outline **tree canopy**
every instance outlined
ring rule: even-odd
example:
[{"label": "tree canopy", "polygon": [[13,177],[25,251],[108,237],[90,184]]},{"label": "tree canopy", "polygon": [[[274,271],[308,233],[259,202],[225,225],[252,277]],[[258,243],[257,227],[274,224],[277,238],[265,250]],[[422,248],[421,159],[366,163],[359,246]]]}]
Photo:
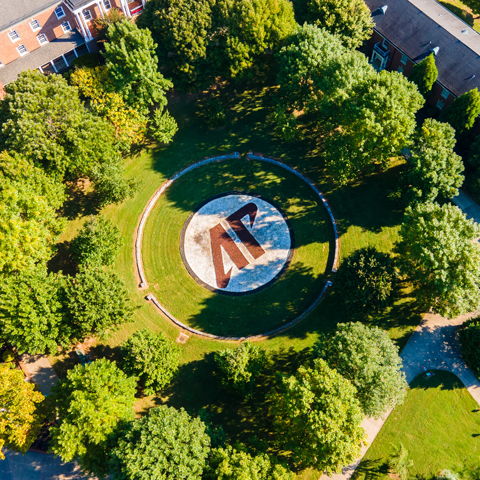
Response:
[{"label": "tree canopy", "polygon": [[454,99],[451,105],[443,111],[440,118],[441,120],[449,123],[455,130],[457,137],[464,135],[474,124],[476,119],[480,113],[480,95],[477,88],[475,88]]},{"label": "tree canopy", "polygon": [[162,406],[149,409],[148,414],[134,421],[125,429],[116,446],[110,453],[110,472],[112,480],[161,480],[165,479],[186,480],[200,480],[210,448],[210,439],[205,432],[205,425],[197,418],[193,418],[182,409],[178,410],[172,407]]},{"label": "tree canopy", "polygon": [[25,382],[23,371],[15,369],[13,365],[9,363],[0,363],[0,460],[5,458],[1,447],[5,447],[11,450],[18,451],[25,454],[40,432],[44,419],[41,414],[40,404],[45,398],[41,393],[35,390],[35,385],[31,383]]},{"label": "tree canopy", "polygon": [[426,119],[414,136],[414,142],[411,152],[411,156],[408,160],[408,167],[406,176],[407,184],[407,196],[414,201],[433,201],[439,196],[449,200],[458,194],[458,188],[463,184],[464,178],[463,174],[464,168],[462,158],[453,151],[456,142],[454,129],[449,124],[439,122],[433,119]]},{"label": "tree canopy", "polygon": [[462,325],[459,334],[462,355],[465,361],[477,377],[477,379],[480,375],[480,317],[477,317],[469,319]]},{"label": "tree canopy", "polygon": [[118,255],[122,243],[119,230],[111,221],[101,216],[93,216],[86,221],[76,236],[72,241],[71,248],[73,255],[79,264],[94,267],[109,266],[114,263]]},{"label": "tree canopy", "polygon": [[59,418],[58,424],[51,427],[51,450],[66,462],[71,461],[77,458],[83,470],[103,477],[106,473],[106,454],[110,439],[124,422],[133,420],[134,416],[133,408],[135,400],[136,386],[136,379],[128,376],[116,367],[115,363],[105,359],[100,359],[84,366],[78,365],[68,371],[66,378],[61,380],[53,387],[50,395],[54,403],[56,412]]},{"label": "tree canopy", "polygon": [[394,248],[399,256],[398,264],[401,270],[413,283],[418,301],[427,310],[432,306],[434,311],[448,318],[453,318],[461,314],[475,311],[480,303],[480,249],[472,242],[480,236],[480,230],[476,223],[468,219],[458,207],[447,204],[440,206],[434,203],[426,203],[407,208],[404,221],[400,230],[401,239]]},{"label": "tree canopy", "polygon": [[313,369],[301,366],[294,376],[282,377],[279,385],[270,396],[271,408],[278,442],[282,449],[291,452],[292,462],[299,468],[311,467],[329,473],[339,473],[343,466],[347,465],[359,457],[362,443],[366,436],[361,424],[363,418],[362,409],[356,397],[356,388],[336,371],[330,368],[323,359],[315,359]]},{"label": "tree canopy", "polygon": [[438,70],[435,63],[435,57],[433,53],[427,57],[417,64],[414,65],[407,79],[416,84],[421,94],[425,96],[430,92],[438,76]]},{"label": "tree canopy", "polygon": [[155,333],[147,329],[143,329],[134,333],[127,341],[122,344],[122,358],[121,367],[126,373],[140,378],[144,385],[146,395],[151,395],[160,390],[168,384],[178,372],[180,349],[176,344],[167,339],[163,332]]},{"label": "tree canopy", "polygon": [[336,330],[332,336],[320,340],[315,347],[316,355],[325,360],[330,367],[334,369],[346,379],[351,381],[357,390],[356,396],[360,402],[365,414],[370,417],[378,418],[396,405],[403,403],[408,386],[404,374],[401,370],[402,362],[398,352],[398,348],[391,340],[388,333],[376,327],[369,327],[358,322],[346,324],[338,324]]},{"label": "tree canopy", "polygon": [[359,47],[363,41],[369,39],[372,35],[374,23],[372,19],[370,10],[363,0],[294,0],[294,6],[300,23],[306,21],[319,27],[324,28],[331,33],[337,35],[345,46],[352,49]]}]

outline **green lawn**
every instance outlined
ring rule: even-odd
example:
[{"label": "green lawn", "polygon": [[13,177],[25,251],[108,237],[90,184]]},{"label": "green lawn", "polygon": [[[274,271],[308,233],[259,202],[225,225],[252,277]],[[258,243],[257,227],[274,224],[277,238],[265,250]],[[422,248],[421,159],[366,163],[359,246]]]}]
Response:
[{"label": "green lawn", "polygon": [[[174,341],[180,332],[143,299],[146,292],[138,289],[133,260],[133,239],[138,220],[149,198],[163,182],[180,169],[207,156],[238,151],[243,154],[251,150],[276,157],[293,166],[313,180],[328,200],[338,224],[342,257],[364,246],[372,245],[383,251],[391,251],[396,240],[403,213],[402,206],[390,193],[395,190],[400,164],[395,162],[387,171],[363,177],[343,187],[332,182],[326,175],[319,149],[322,140],[320,132],[306,131],[302,141],[286,143],[276,136],[268,115],[273,111],[272,95],[275,89],[266,87],[255,90],[244,90],[225,87],[219,92],[227,110],[228,125],[216,130],[208,129],[203,114],[208,95],[175,95],[168,104],[180,127],[171,145],[145,149],[125,161],[128,176],[136,178],[141,184],[136,196],[121,205],[108,207],[103,213],[117,225],[125,241],[115,268],[125,282],[133,300],[138,307],[133,323],[124,326],[104,343],[95,345],[95,355],[118,359],[118,346],[136,330],[142,328],[163,331]],[[214,376],[212,358],[213,351],[235,345],[192,336],[182,348],[182,365],[179,375],[160,396],[138,399],[137,412],[142,411],[152,405],[164,403],[178,407],[182,406],[195,415],[204,406],[212,413],[214,422],[223,425],[230,438],[246,440],[254,434],[268,440],[271,434],[268,424],[264,396],[275,373],[279,371],[293,372],[297,366],[308,358],[308,350],[316,341],[320,333],[331,331],[337,323],[358,320],[386,329],[401,348],[422,318],[422,313],[415,304],[408,285],[403,285],[393,306],[385,312],[372,316],[353,315],[345,311],[341,292],[334,289],[304,321],[280,335],[260,342],[270,355],[271,368],[260,381],[257,393],[250,402],[241,402],[224,393]],[[316,262],[311,295],[318,292],[316,277],[320,278],[324,262],[323,246],[330,240],[323,236],[326,230],[322,228],[314,231],[322,237],[311,244],[303,239],[305,259],[313,254],[312,245],[322,245],[322,252]],[[84,219],[73,218],[61,241],[72,239]],[[64,356],[50,358],[61,377],[69,365]],[[162,276],[156,282],[156,293],[165,301],[169,285]],[[318,479],[318,472],[308,472],[299,477],[305,480]],[[187,210],[169,197],[178,212],[183,217]],[[268,174],[278,178],[286,174],[270,169]],[[312,195],[298,183],[298,194]],[[277,314],[277,318],[288,318],[289,312],[285,309],[285,315]],[[193,182],[190,188],[200,188]],[[189,306],[185,301],[185,313]]]},{"label": "green lawn", "polygon": [[405,403],[393,411],[367,453],[354,476],[354,480],[389,479],[387,461],[401,442],[409,452],[414,464],[410,471],[410,478],[432,479],[443,469],[451,470],[461,475],[464,480],[472,480],[480,478],[480,413],[478,405],[457,377],[449,372],[435,371],[433,377],[427,378],[422,374],[413,381]]}]

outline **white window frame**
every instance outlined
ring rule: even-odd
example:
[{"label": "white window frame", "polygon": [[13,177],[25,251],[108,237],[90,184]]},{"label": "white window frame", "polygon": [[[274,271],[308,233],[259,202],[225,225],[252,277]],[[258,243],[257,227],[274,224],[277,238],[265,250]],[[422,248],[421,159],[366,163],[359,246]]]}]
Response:
[{"label": "white window frame", "polygon": [[442,92],[441,95],[444,99],[448,99],[448,98],[450,94],[450,92],[445,88],[444,87]]},{"label": "white window frame", "polygon": [[111,1],[109,0],[103,0],[103,3],[105,10],[110,10],[112,8]]},{"label": "white window frame", "polygon": [[[62,6],[58,5],[60,6],[56,7],[54,11],[57,18],[58,19],[60,19],[66,16],[65,12]],[[56,11],[59,10],[61,11],[61,15]]]},{"label": "white window frame", "polygon": [[[8,35],[13,44],[15,42],[20,40],[21,38],[17,31],[15,30],[11,30],[13,31],[8,32]],[[16,38],[12,38],[11,34],[13,34],[17,37]]]},{"label": "white window frame", "polygon": [[[48,39],[46,35],[47,34],[39,34],[41,35],[37,35],[37,39],[40,45],[45,45],[43,44],[49,43]],[[45,40],[43,41],[41,41],[41,38]]]},{"label": "white window frame", "polygon": [[84,9],[82,12],[84,18],[88,21],[92,19],[92,14],[90,10],[88,9]]},{"label": "white window frame", "polygon": [[436,107],[440,109],[441,110],[442,110],[445,104],[442,100],[439,99],[437,102]]},{"label": "white window frame", "polygon": [[[69,22],[70,21],[66,21],[61,24],[61,28],[62,27],[64,33],[68,33],[67,32],[72,30],[71,26]],[[65,25],[68,25],[68,27],[66,30]]]},{"label": "white window frame", "polygon": [[[41,28],[40,22],[36,19],[33,19],[33,20],[29,22],[29,24],[33,32],[40,30]],[[34,26],[35,25],[37,26]]]},{"label": "white window frame", "polygon": [[402,53],[401,62],[403,65],[407,65],[408,59],[407,55],[403,54]]},{"label": "white window frame", "polygon": [[[22,56],[29,53],[27,48],[26,48],[24,44],[23,44],[16,47],[18,53]],[[23,50],[24,49],[23,53],[21,50]]]}]

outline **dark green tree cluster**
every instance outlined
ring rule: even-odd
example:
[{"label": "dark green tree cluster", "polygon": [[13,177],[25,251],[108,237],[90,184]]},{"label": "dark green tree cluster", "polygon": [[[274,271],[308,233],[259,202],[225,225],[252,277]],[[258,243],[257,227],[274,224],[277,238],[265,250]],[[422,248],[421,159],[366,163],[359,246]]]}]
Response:
[{"label": "dark green tree cluster", "polygon": [[457,138],[461,138],[465,136],[466,132],[471,129],[480,113],[480,94],[476,88],[463,94],[459,97],[455,98],[451,105],[443,111],[440,119],[450,124],[454,128]]},{"label": "dark green tree cluster", "polygon": [[459,332],[461,349],[462,355],[465,361],[477,377],[480,377],[480,317],[476,317],[470,319],[465,322]]},{"label": "dark green tree cluster", "polygon": [[421,94],[426,97],[431,90],[437,78],[438,74],[438,70],[435,63],[435,57],[433,53],[427,57],[413,67],[408,77],[410,81],[416,84]]}]

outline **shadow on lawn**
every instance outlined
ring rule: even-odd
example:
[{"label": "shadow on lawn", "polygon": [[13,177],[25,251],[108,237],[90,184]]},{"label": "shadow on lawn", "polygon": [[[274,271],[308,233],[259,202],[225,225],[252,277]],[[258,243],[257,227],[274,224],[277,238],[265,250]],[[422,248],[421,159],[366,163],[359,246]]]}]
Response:
[{"label": "shadow on lawn", "polygon": [[353,480],[371,480],[381,478],[389,478],[388,476],[390,468],[387,462],[382,459],[377,459],[373,460],[363,460],[354,472],[351,478]]},{"label": "shadow on lawn", "polygon": [[425,373],[422,373],[415,378],[410,384],[410,389],[419,389],[426,390],[434,388],[442,390],[453,390],[464,389],[465,387],[459,378],[453,373],[443,370],[432,370],[427,373],[433,373],[433,375],[427,377]]}]

